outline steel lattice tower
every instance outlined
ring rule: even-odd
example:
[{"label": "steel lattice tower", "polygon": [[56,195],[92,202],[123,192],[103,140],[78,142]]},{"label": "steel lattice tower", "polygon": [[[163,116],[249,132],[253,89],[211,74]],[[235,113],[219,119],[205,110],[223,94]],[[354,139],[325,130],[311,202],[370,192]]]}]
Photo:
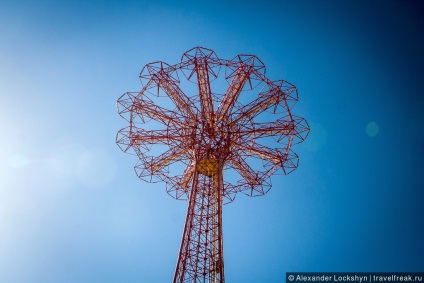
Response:
[{"label": "steel lattice tower", "polygon": [[298,98],[296,87],[286,81],[272,81],[266,78],[264,64],[254,55],[239,55],[231,60],[219,59],[211,49],[196,47],[184,53],[180,63],[174,65],[158,62],[147,64],[141,72],[142,91],[136,93],[128,92],[121,96],[117,103],[119,113],[130,125],[117,133],[117,143],[124,152],[131,152],[140,158],[134,169],[140,178],[149,182],[164,182],[168,193],[175,198],[189,200],[184,229],[173,282],[225,282],[222,230],[222,205],[233,201],[237,193],[242,192],[250,196],[264,195],[271,187],[270,175],[277,173],[288,174],[297,167],[298,159],[291,146],[304,140],[310,130],[305,119],[292,115],[291,110]]}]

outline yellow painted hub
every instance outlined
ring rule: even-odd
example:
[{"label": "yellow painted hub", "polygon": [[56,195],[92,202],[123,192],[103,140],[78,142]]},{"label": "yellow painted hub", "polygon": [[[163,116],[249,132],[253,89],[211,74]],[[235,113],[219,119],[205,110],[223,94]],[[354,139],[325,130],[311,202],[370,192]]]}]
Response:
[{"label": "yellow painted hub", "polygon": [[207,176],[210,177],[214,175],[217,175],[218,171],[218,163],[216,159],[210,158],[206,158],[201,160],[200,160],[197,165],[197,169],[199,173]]}]

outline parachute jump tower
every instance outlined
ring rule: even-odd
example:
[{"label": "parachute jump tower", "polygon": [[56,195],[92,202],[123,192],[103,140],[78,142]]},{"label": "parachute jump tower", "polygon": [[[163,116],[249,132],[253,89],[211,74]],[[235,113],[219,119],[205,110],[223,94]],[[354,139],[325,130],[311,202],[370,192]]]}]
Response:
[{"label": "parachute jump tower", "polygon": [[149,63],[142,70],[140,76],[142,87],[141,92],[128,92],[121,96],[117,103],[119,113],[130,124],[117,133],[117,144],[123,151],[137,155],[139,159],[134,168],[138,177],[148,182],[165,182],[167,193],[176,199],[188,199],[188,208],[173,283],[206,282],[225,283],[222,226],[222,205],[233,201],[237,193],[243,193],[249,196],[262,196],[271,188],[271,174],[288,174],[298,166],[298,157],[291,149],[292,145],[303,141],[310,130],[305,119],[293,115],[291,111],[298,98],[296,87],[284,80],[272,81],[265,76],[265,65],[254,55],[239,55],[231,60],[219,59],[211,49],[196,47],[183,54],[181,62],[174,65],[158,62]]}]

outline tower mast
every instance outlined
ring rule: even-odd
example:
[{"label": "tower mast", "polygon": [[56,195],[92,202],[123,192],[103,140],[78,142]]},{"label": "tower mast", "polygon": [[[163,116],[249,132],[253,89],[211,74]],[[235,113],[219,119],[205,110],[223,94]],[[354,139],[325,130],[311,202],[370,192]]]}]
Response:
[{"label": "tower mast", "polygon": [[[143,87],[139,93],[126,93],[120,97],[117,104],[119,114],[129,122],[129,126],[120,130],[117,135],[117,143],[123,151],[135,154],[139,160],[135,167],[138,177],[148,182],[164,182],[168,193],[176,199],[188,199],[188,208],[173,283],[225,283],[222,220],[222,205],[233,201],[237,193],[241,192],[249,196],[262,196],[271,188],[270,176],[276,173],[288,174],[298,166],[298,156],[290,149],[293,145],[304,140],[309,132],[309,126],[304,119],[293,115],[291,111],[298,98],[296,87],[286,81],[271,81],[265,75],[265,65],[254,55],[239,55],[231,60],[219,59],[211,49],[196,47],[184,53],[180,63],[174,65],[158,62],[147,64],[141,72],[140,77]],[[227,174],[224,181],[224,170]]]}]

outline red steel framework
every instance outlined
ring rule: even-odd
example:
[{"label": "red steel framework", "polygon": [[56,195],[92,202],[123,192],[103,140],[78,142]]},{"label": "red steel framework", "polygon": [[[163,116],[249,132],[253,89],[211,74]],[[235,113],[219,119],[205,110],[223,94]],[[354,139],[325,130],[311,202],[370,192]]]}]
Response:
[{"label": "red steel framework", "polygon": [[128,92],[121,96],[117,103],[119,114],[129,122],[129,126],[120,130],[117,135],[117,143],[123,151],[137,155],[139,160],[135,167],[138,177],[149,182],[164,182],[168,193],[175,198],[189,200],[184,229],[173,282],[225,282],[222,229],[222,205],[233,201],[237,193],[241,192],[249,196],[262,196],[271,188],[270,175],[275,174],[288,174],[298,166],[298,158],[290,146],[304,140],[309,132],[308,124],[304,119],[293,115],[290,111],[299,98],[296,87],[284,80],[272,81],[265,76],[265,65],[254,55],[239,55],[231,60],[219,59],[213,50],[197,46],[183,54],[181,62],[174,65],[158,62],[147,64],[141,71],[142,90],[138,92]]}]

